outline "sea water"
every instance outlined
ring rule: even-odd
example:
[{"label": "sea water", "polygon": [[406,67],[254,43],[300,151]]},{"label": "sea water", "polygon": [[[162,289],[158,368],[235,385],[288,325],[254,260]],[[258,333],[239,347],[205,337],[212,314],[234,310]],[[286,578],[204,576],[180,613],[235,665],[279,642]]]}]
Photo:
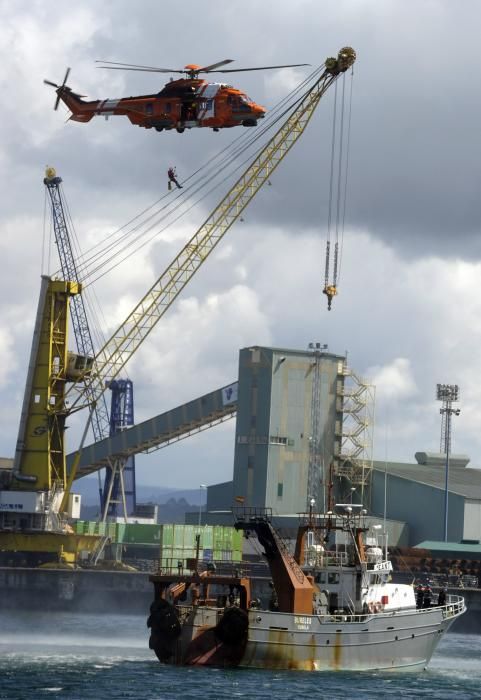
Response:
[{"label": "sea water", "polygon": [[265,699],[288,700],[305,697],[331,700],[345,698],[357,700],[369,699],[428,698],[432,700],[481,699],[481,636],[450,633],[444,636],[427,670],[415,674],[391,673],[312,673],[287,671],[221,670],[202,668],[176,668],[160,665],[148,647],[148,633],[145,616],[68,614],[0,612],[0,698],[11,700],[37,700],[61,698],[67,700],[112,699],[169,700]]}]

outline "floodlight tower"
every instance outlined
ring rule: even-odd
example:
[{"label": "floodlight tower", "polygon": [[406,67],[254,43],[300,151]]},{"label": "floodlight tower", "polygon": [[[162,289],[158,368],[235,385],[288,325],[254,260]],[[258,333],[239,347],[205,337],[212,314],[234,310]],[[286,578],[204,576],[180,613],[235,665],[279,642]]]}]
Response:
[{"label": "floodlight tower", "polygon": [[461,413],[459,408],[453,408],[452,403],[459,401],[459,385],[437,384],[436,398],[443,403],[440,412],[442,417],[441,428],[441,439],[440,452],[444,452],[446,456],[445,479],[444,526],[444,541],[448,542],[448,489],[449,467],[449,458],[451,443],[451,418],[453,414],[457,416]]}]

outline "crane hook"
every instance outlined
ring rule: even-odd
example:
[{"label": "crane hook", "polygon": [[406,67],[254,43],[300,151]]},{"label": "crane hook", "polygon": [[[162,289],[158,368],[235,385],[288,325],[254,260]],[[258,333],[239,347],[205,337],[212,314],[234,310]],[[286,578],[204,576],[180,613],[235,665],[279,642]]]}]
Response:
[{"label": "crane hook", "polygon": [[323,290],[323,295],[324,293],[327,297],[328,303],[328,310],[331,310],[331,306],[333,297],[338,294],[337,289],[338,288],[334,285],[326,285]]}]

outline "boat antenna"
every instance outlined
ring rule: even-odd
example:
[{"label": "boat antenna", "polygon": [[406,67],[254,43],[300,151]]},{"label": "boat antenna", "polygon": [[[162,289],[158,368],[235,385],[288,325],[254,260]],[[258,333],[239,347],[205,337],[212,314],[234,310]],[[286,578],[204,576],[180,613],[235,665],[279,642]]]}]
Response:
[{"label": "boat antenna", "polygon": [[386,561],[388,557],[388,550],[387,521],[387,468],[388,444],[389,422],[389,412],[387,407],[386,409],[385,439],[385,444],[384,487],[384,501],[383,524],[384,535],[385,557]]}]

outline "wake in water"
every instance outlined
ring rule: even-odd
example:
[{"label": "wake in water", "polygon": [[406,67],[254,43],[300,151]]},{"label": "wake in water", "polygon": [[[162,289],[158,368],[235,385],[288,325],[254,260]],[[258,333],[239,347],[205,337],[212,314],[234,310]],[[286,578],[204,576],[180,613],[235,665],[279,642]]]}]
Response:
[{"label": "wake in water", "polygon": [[165,667],[160,665],[148,647],[148,633],[144,616],[106,616],[57,614],[4,614],[0,615],[0,699],[5,700],[24,700],[28,698],[60,698],[67,700],[134,698],[140,700],[196,700],[216,700],[236,698],[290,700],[295,696],[334,700],[350,697],[360,700],[427,698],[431,700],[479,699],[481,683],[481,636],[449,634],[444,637],[427,670],[418,674],[342,673],[312,673]]}]

